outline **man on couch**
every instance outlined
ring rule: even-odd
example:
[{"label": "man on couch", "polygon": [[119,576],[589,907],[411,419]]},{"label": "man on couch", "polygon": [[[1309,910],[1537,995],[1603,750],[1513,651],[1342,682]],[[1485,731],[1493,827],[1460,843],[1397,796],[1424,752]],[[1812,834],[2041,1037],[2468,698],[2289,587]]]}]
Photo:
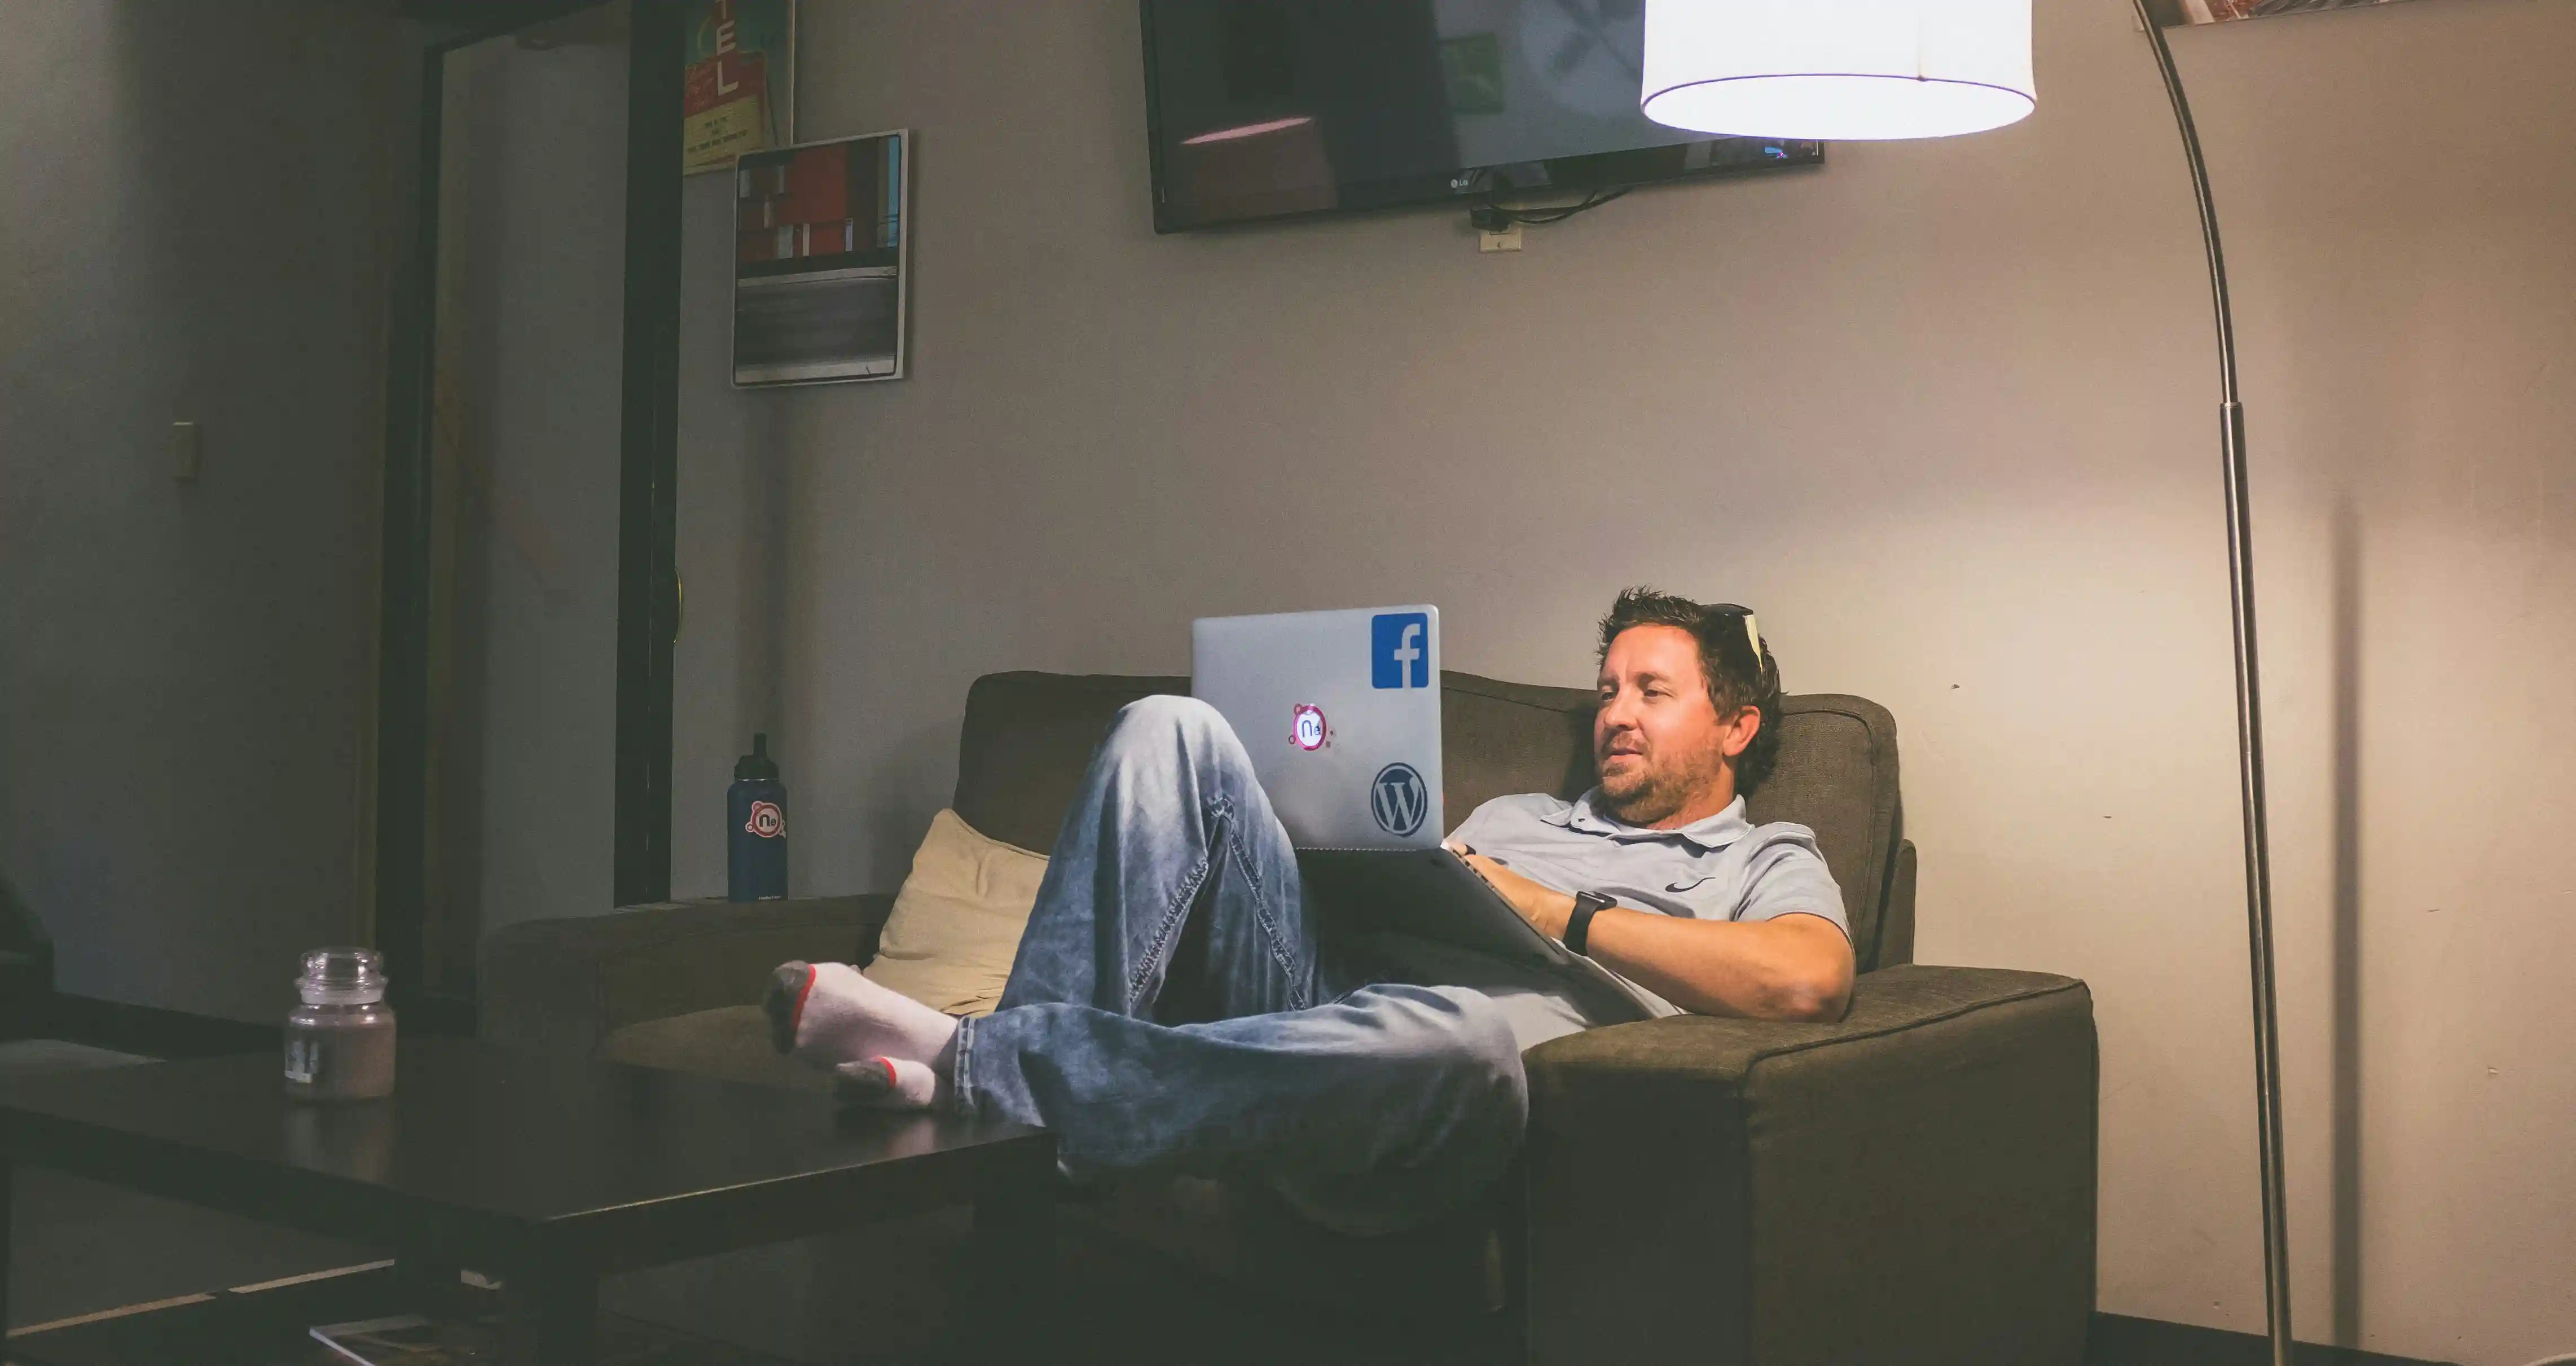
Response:
[{"label": "man on couch", "polygon": [[[1592,1025],[1561,985],[1461,951],[1421,944],[1379,945],[1365,968],[1327,960],[1301,898],[1296,857],[1236,737],[1213,708],[1184,697],[1151,697],[1126,707],[1098,748],[1058,837],[998,1010],[982,1019],[954,1020],[837,964],[782,964],[765,1001],[780,1050],[836,1071],[843,1094],[869,1103],[996,1113],[1053,1130],[1069,1177],[1158,1168],[1260,1177],[1318,1222],[1353,1232],[1393,1231],[1463,1205],[1509,1165],[1527,1119],[1522,1050]],[[1622,592],[1600,625],[1595,755],[1600,783],[1571,803],[1538,793],[1490,800],[1452,832],[1448,843],[1535,927],[1625,978],[1665,1011],[1811,1020],[1841,1018],[1855,967],[1840,894],[1805,826],[1747,822],[1742,798],[1766,777],[1778,745],[1780,674],[1749,613],[1637,588]]]}]

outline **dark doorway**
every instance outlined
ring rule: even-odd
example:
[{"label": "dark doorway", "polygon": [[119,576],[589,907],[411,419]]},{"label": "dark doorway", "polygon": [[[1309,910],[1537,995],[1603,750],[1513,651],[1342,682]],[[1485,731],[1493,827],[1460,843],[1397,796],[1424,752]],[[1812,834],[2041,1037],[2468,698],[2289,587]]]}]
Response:
[{"label": "dark doorway", "polygon": [[675,0],[497,5],[420,1],[405,11],[418,25],[421,84],[413,204],[391,335],[379,702],[376,927],[403,1008],[428,1028],[470,1029],[477,944],[498,924],[660,899],[668,893],[671,742],[683,7]]}]

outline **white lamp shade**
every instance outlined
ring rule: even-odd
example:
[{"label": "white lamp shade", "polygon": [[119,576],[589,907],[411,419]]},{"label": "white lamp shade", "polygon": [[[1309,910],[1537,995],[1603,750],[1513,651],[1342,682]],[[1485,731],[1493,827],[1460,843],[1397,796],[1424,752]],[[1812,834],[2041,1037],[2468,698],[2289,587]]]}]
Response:
[{"label": "white lamp shade", "polygon": [[2023,119],[2035,105],[2028,0],[1646,0],[1640,109],[1661,124],[1713,134],[1827,140],[1869,140],[1941,136],[1986,130]]}]

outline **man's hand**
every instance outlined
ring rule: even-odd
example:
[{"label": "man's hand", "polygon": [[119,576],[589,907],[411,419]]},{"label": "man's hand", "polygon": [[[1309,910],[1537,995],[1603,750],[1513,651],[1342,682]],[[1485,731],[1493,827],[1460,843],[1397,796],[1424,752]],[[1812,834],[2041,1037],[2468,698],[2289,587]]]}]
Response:
[{"label": "man's hand", "polygon": [[1452,841],[1443,846],[1458,857],[1543,935],[1562,940],[1575,905],[1573,896],[1542,885],[1463,844]]}]

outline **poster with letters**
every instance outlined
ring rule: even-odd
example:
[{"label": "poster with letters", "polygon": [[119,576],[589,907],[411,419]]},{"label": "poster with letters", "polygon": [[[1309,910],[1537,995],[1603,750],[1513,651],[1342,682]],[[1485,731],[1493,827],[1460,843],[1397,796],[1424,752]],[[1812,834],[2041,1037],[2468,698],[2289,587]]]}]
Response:
[{"label": "poster with letters", "polygon": [[738,155],[783,147],[793,142],[795,0],[698,0],[687,29],[684,87],[683,175],[728,169]]}]

